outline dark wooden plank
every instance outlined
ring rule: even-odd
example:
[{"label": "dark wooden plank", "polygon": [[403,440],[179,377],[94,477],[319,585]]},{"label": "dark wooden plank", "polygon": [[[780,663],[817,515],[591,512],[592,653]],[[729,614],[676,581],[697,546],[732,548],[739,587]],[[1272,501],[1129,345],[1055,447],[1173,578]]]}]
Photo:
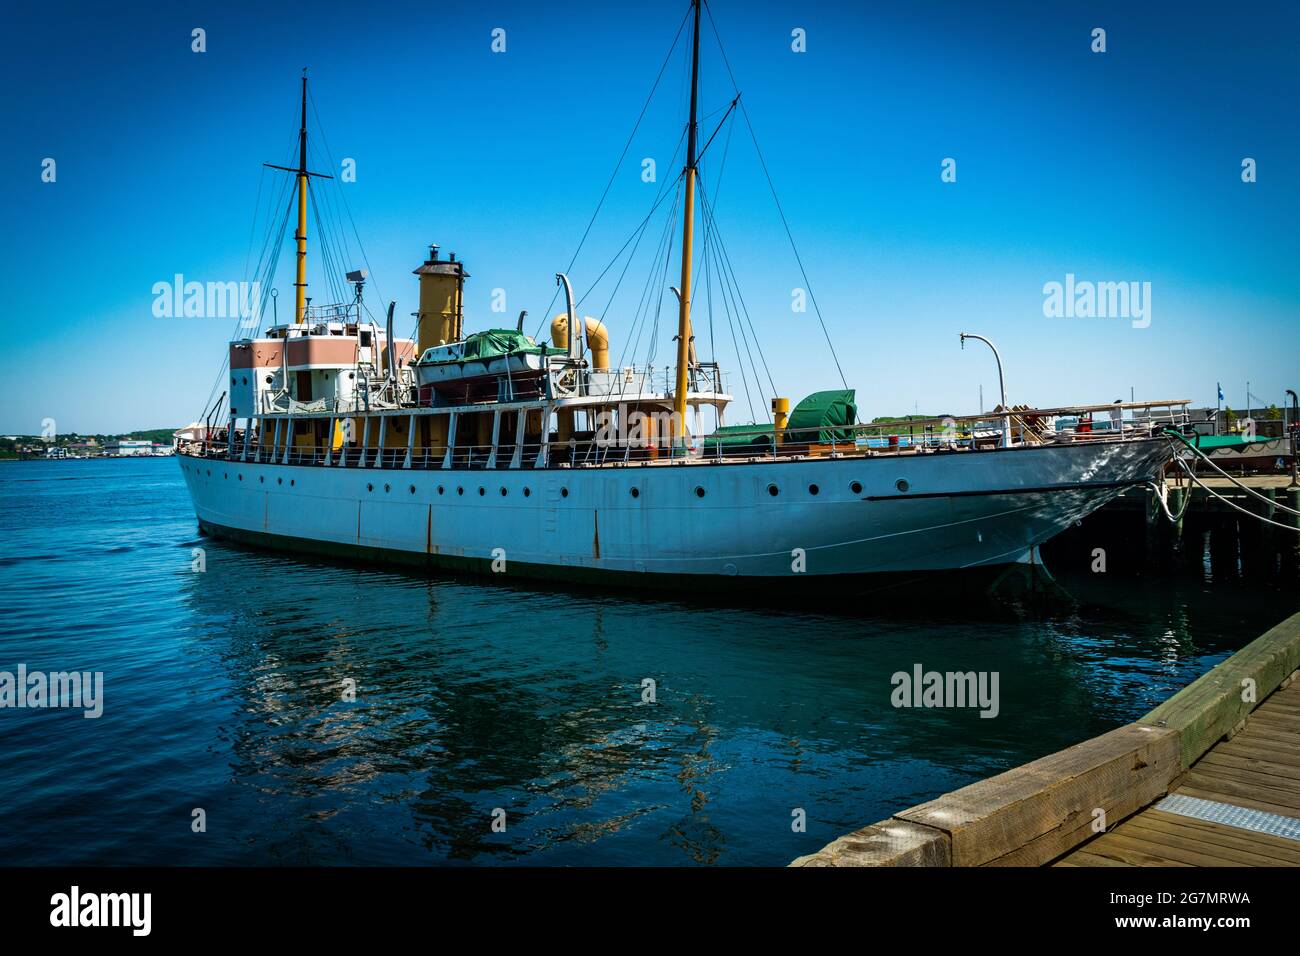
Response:
[{"label": "dark wooden plank", "polygon": [[1076,850],[1052,865],[1057,866],[1092,867],[1133,867],[1133,863],[1128,862],[1090,853],[1085,850]]},{"label": "dark wooden plank", "polygon": [[1240,867],[1246,865],[1232,858],[1230,854],[1218,848],[1205,845],[1186,846],[1151,838],[1148,834],[1134,831],[1126,833],[1118,829],[1100,838],[1095,845],[1121,846],[1136,853],[1142,853],[1154,859],[1201,867],[1224,866]]},{"label": "dark wooden plank", "polygon": [[1086,851],[1091,854],[1105,857],[1135,866],[1193,866],[1193,864],[1173,859],[1151,851],[1160,849],[1137,842],[1133,842],[1112,832],[1101,836],[1085,845]]},{"label": "dark wooden plank", "polygon": [[1223,751],[1222,747],[1208,752],[1197,766],[1218,767],[1259,775],[1263,784],[1283,788],[1300,789],[1300,766],[1294,766],[1255,756]]},{"label": "dark wooden plank", "polygon": [[1185,777],[1184,785],[1204,789],[1216,789],[1230,797],[1221,802],[1236,804],[1233,796],[1263,800],[1278,806],[1290,808],[1284,815],[1295,817],[1300,813],[1300,793],[1295,789],[1268,785],[1262,775],[1241,771],[1231,771],[1215,766],[1200,764]]},{"label": "dark wooden plank", "polygon": [[1153,807],[1143,812],[1134,822],[1140,821],[1142,826],[1167,829],[1172,833],[1183,833],[1190,840],[1200,840],[1217,845],[1246,849],[1277,860],[1277,865],[1300,865],[1300,842],[1269,834],[1237,828],[1229,825],[1166,812]]},{"label": "dark wooden plank", "polygon": [[1219,831],[1233,829],[1219,826],[1219,830],[1199,830],[1150,818],[1143,814],[1123,824],[1117,831],[1153,844],[1203,853],[1209,856],[1231,860],[1241,865],[1262,866],[1300,865],[1300,859],[1287,860],[1266,852],[1264,845],[1256,846],[1250,840],[1236,835],[1251,832],[1238,830],[1234,833],[1224,833]]}]

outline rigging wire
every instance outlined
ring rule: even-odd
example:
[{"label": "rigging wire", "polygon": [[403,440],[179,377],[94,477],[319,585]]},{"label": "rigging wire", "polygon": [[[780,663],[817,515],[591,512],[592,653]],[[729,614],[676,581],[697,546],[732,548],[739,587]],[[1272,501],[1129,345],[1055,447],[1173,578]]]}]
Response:
[{"label": "rigging wire", "polygon": [[[843,386],[847,389],[848,385],[834,345],[814,293],[770,173],[758,142],[757,136],[744,103],[740,101],[739,106],[741,115],[744,119],[769,188],[811,301]],[[723,46],[720,33],[712,16],[710,5],[704,0],[700,0],[709,18],[710,24],[716,38],[723,63],[734,87],[738,93],[739,89]]]},{"label": "rigging wire", "polygon": [[[380,301],[386,301],[381,290],[374,270],[370,263],[345,194],[343,190],[343,184],[338,182],[338,193],[346,213],[363,260]],[[308,99],[317,122],[317,126],[331,169],[335,168],[332,151],[329,147],[327,136],[315,104],[314,97],[309,86],[308,91]]]},{"label": "rigging wire", "polygon": [[[689,7],[682,19],[669,50],[663,61],[630,134],[592,214],[569,263],[565,270],[566,274],[571,271],[600,212],[647,111],[666,69],[679,42],[686,23],[692,11]],[[542,329],[558,297],[558,285],[545,311],[534,338],[541,334]]]}]

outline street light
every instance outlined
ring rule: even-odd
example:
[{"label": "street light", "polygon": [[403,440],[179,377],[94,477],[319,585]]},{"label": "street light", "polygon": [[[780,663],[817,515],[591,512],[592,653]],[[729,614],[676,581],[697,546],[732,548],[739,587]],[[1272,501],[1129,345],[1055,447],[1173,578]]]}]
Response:
[{"label": "street light", "polygon": [[1002,447],[1006,448],[1011,446],[1011,434],[1009,412],[1006,394],[1002,363],[997,349],[989,339],[977,334],[962,332],[959,337],[964,351],[965,341],[969,338],[983,342],[992,350],[997,364],[1001,400],[1000,404],[1003,411],[1002,420]]}]

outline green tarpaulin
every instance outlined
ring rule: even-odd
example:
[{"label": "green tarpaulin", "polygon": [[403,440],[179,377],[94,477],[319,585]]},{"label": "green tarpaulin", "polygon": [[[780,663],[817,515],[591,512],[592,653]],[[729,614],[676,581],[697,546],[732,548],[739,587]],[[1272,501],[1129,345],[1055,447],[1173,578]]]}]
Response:
[{"label": "green tarpaulin", "polygon": [[774,441],[772,426],[768,424],[746,424],[720,427],[712,434],[704,439],[705,451],[713,451],[720,447],[730,452],[738,451],[748,447],[760,450],[770,449]]},{"label": "green tarpaulin", "polygon": [[[793,433],[788,436],[788,441],[804,443],[848,442],[853,440],[853,432],[845,428],[832,426],[852,426],[856,421],[855,391],[851,389],[815,392],[805,398],[791,411],[787,427]],[[816,433],[810,429],[821,429]]]},{"label": "green tarpaulin", "polygon": [[1203,449],[1228,448],[1245,446],[1252,443],[1274,441],[1278,439],[1266,437],[1258,437],[1252,440],[1240,435],[1229,435],[1207,436],[1203,435],[1192,439],[1196,446]]},{"label": "green tarpaulin", "polygon": [[531,338],[516,330],[504,329],[494,329],[471,334],[464,343],[463,360],[467,361],[488,359],[520,352],[540,352],[544,348],[537,345]]},{"label": "green tarpaulin", "polygon": [[[808,431],[787,435],[786,440],[793,443],[852,442],[855,434],[846,427],[856,423],[855,390],[849,389],[817,392],[805,397],[790,413],[788,429],[808,429]],[[724,425],[704,440],[706,450],[722,449],[733,452],[749,447],[761,450],[769,449],[774,442],[773,426],[769,424]]]}]

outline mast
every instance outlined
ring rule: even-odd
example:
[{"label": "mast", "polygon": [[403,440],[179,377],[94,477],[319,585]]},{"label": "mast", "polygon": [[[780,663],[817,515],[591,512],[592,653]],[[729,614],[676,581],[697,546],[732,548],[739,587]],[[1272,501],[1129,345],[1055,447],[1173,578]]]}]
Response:
[{"label": "mast", "polygon": [[307,81],[306,68],[303,68],[301,100],[301,116],[299,136],[299,164],[296,168],[267,163],[262,164],[267,167],[295,174],[297,185],[297,202],[298,222],[295,237],[297,250],[296,279],[295,283],[296,295],[295,323],[303,323],[306,319],[306,242],[308,181],[310,177],[334,178],[328,174],[309,171],[307,167]]},{"label": "mast", "polygon": [[685,446],[688,376],[691,333],[691,321],[692,269],[695,184],[697,173],[697,118],[701,0],[693,0],[694,27],[693,32],[690,109],[686,165],[684,171],[684,230],[682,252],[676,376],[672,425],[674,447]]},{"label": "mast", "polygon": [[298,202],[298,221],[296,237],[297,253],[295,323],[303,323],[306,318],[305,298],[307,285],[306,278],[307,185],[308,186],[306,113],[307,109],[307,78],[305,68],[302,78],[301,126],[299,135],[300,161],[297,172]]}]

